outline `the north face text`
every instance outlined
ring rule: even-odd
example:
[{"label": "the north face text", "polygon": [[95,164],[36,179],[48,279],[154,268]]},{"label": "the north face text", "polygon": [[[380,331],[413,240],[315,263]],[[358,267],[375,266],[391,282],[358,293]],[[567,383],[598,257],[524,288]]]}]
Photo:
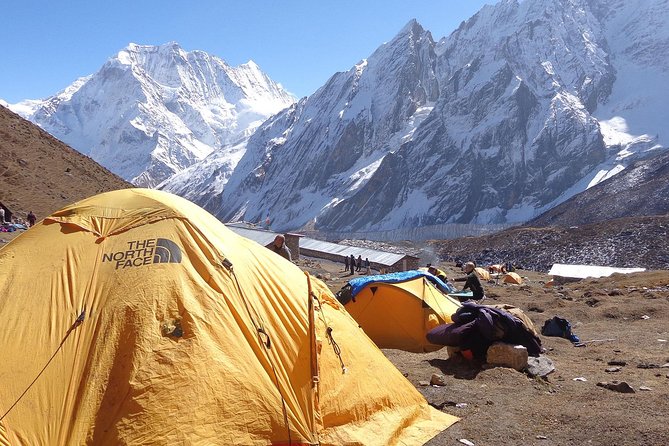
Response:
[{"label": "the north face text", "polygon": [[175,243],[167,239],[158,238],[158,239],[139,240],[127,242],[128,246],[126,250],[103,254],[103,262],[110,262],[115,264],[115,269],[133,267],[137,267],[157,263],[181,263],[181,250]]}]

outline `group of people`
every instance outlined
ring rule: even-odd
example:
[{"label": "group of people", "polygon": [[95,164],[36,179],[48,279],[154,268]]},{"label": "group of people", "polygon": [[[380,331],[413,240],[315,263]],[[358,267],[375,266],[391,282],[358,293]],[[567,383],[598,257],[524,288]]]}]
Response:
[{"label": "group of people", "polygon": [[5,210],[4,206],[0,206],[0,225],[12,224],[23,225],[30,227],[34,226],[36,222],[36,217],[32,210],[28,213],[26,218],[27,224],[21,219],[15,215],[11,216],[11,213]]},{"label": "group of people", "polygon": [[344,271],[350,270],[350,275],[352,275],[356,272],[360,272],[364,268],[366,274],[369,275],[371,272],[371,264],[368,258],[362,259],[361,254],[357,258],[352,254],[349,256],[344,256]]}]

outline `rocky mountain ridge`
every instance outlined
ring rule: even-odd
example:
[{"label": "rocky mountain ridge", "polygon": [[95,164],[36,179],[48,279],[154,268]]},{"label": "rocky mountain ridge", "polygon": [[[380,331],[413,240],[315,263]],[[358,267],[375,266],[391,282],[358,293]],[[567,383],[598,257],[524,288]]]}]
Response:
[{"label": "rocky mountain ridge", "polygon": [[[665,54],[669,17],[663,0],[609,3],[595,0],[507,0],[484,8],[449,36],[437,42],[414,20],[394,38],[347,72],[335,74],[319,91],[265,122],[247,143],[245,154],[225,185],[209,183],[195,199],[224,220],[262,221],[268,215],[276,228],[290,229],[305,226],[324,230],[367,231],[449,223],[509,223],[525,221],[624,169],[628,164],[663,150],[669,137],[658,123],[669,118],[661,102],[669,99],[668,91],[659,87],[669,81],[664,59],[649,57],[658,47]],[[629,84],[640,70],[653,82]],[[641,118],[652,115],[660,117],[649,121]]]}]

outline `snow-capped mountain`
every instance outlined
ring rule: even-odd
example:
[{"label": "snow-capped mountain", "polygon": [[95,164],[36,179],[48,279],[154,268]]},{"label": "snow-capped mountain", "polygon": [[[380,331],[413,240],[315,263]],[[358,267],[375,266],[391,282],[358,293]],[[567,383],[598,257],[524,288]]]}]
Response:
[{"label": "snow-capped mountain", "polygon": [[494,6],[486,6],[447,37],[437,42],[413,20],[399,34],[349,71],[335,74],[319,91],[266,121],[247,142],[245,153],[224,188],[210,174],[198,200],[223,219],[263,220],[268,214],[277,230],[312,225],[325,230],[380,230],[444,223],[498,223],[523,221],[620,171],[631,162],[667,146],[669,86],[669,0],[504,0]]},{"label": "snow-capped mountain", "polygon": [[[244,140],[268,117],[293,103],[294,98],[265,74],[252,60],[234,68],[219,58],[201,51],[185,52],[176,42],[158,46],[148,46],[132,44],[107,61],[97,73],[80,79],[55,96],[42,100],[32,100],[12,105],[13,110],[39,125],[50,133],[126,179],[143,186],[153,186],[202,159],[217,149]],[[229,162],[233,163],[240,158],[233,153]]]}]

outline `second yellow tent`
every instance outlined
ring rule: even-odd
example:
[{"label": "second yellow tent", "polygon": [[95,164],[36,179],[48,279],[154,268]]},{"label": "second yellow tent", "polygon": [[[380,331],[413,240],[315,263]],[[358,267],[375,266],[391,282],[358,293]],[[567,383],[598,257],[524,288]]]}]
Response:
[{"label": "second yellow tent", "polygon": [[443,284],[428,274],[416,271],[368,277],[363,281],[356,279],[350,282],[348,287],[338,293],[338,297],[348,311],[369,337],[381,348],[391,348],[414,352],[426,352],[438,350],[444,346],[429,343],[425,336],[427,332],[438,325],[451,322],[451,316],[460,306],[459,302],[443,293],[437,288]]}]

